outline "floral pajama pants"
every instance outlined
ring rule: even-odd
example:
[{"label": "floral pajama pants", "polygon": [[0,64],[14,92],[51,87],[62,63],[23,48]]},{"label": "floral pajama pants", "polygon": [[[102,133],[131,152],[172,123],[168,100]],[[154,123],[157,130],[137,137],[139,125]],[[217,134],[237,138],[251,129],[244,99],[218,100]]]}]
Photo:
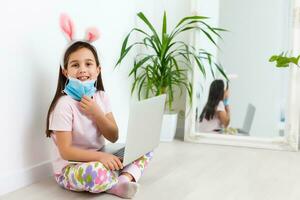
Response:
[{"label": "floral pajama pants", "polygon": [[126,166],[120,171],[113,171],[108,169],[100,162],[90,162],[75,164],[69,164],[63,169],[61,174],[55,175],[55,179],[60,186],[66,189],[74,191],[87,191],[93,193],[98,193],[103,192],[111,188],[118,183],[118,177],[120,173],[125,172],[130,173],[134,178],[136,182],[138,181],[149,162],[152,158],[154,152],[149,152],[132,163]]}]

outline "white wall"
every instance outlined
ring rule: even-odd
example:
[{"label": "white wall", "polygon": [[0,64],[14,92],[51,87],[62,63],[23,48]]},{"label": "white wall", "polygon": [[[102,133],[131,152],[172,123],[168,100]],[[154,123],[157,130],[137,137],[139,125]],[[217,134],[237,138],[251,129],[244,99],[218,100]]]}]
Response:
[{"label": "white wall", "polygon": [[[66,45],[66,41],[59,28],[59,13],[64,12],[69,14],[75,23],[78,38],[82,38],[86,27],[93,25],[100,29],[101,37],[95,44],[101,59],[103,80],[105,88],[109,95],[116,120],[120,130],[120,142],[124,141],[127,129],[128,109],[131,83],[127,76],[132,62],[132,54],[127,58],[117,70],[112,71],[119,55],[121,44],[125,36],[134,25],[136,21],[136,11],[144,11],[150,19],[154,19],[157,25],[162,16],[162,10],[166,7],[172,24],[189,12],[189,1],[168,1],[117,1],[91,0],[87,2],[66,0],[41,1],[35,0],[22,1],[12,0],[10,1],[0,1],[0,21],[2,25],[0,35],[1,44],[0,53],[2,64],[1,70],[2,75],[0,83],[3,87],[0,101],[2,136],[0,143],[0,154],[2,159],[0,167],[0,195],[40,179],[51,174],[48,149],[51,141],[44,136],[46,114],[56,88],[60,59],[62,52]],[[178,109],[184,108],[186,103],[179,99],[176,104]],[[183,127],[182,122],[179,126]]]}]

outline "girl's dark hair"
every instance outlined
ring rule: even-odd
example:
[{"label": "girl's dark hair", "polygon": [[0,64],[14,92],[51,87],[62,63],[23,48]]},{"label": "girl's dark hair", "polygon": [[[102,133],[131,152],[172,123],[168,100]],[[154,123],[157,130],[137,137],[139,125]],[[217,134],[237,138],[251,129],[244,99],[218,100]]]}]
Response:
[{"label": "girl's dark hair", "polygon": [[208,100],[200,116],[200,121],[201,123],[204,117],[207,120],[213,119],[213,118],[215,114],[216,108],[220,101],[223,100],[224,96],[224,84],[223,80],[218,79],[216,80],[215,80],[211,83],[210,88],[208,99]]},{"label": "girl's dark hair", "polygon": [[[59,70],[58,82],[56,92],[52,101],[49,108],[47,116],[46,127],[46,137],[50,137],[52,131],[50,130],[49,129],[49,118],[51,113],[56,105],[57,102],[60,97],[65,95],[63,92],[67,79],[63,74],[62,71],[62,67],[60,65]],[[100,64],[97,53],[95,47],[90,44],[86,42],[80,41],[78,41],[69,46],[64,55],[63,64],[63,69],[67,69],[68,62],[71,54],[75,52],[80,49],[85,48],[90,50],[93,54],[94,55],[97,66],[100,66]],[[102,90],[100,91],[104,91],[103,83],[102,81],[101,72],[100,72],[97,78],[97,91]]]}]

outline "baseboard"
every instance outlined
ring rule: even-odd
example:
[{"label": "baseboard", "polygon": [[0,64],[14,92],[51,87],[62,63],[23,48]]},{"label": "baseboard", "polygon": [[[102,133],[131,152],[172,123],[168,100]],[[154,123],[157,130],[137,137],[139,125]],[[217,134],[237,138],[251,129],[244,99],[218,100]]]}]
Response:
[{"label": "baseboard", "polygon": [[23,170],[17,171],[13,173],[0,176],[1,183],[0,186],[0,196],[2,195],[16,190],[29,185],[33,183],[41,180],[52,175],[52,167],[50,159],[49,161],[45,161],[43,162]]}]

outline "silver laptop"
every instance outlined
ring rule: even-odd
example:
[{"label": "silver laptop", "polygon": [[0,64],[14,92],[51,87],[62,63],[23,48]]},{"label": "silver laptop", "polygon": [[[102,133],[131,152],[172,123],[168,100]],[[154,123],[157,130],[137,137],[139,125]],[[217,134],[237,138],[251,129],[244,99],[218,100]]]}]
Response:
[{"label": "silver laptop", "polygon": [[137,102],[132,102],[130,106],[130,111],[129,116],[127,137],[126,140],[126,144],[111,144],[105,145],[102,149],[98,150],[101,151],[113,154],[121,158],[123,166],[125,166],[130,163],[147,153],[153,150],[159,145],[161,129],[165,102],[166,96],[165,94]]},{"label": "silver laptop", "polygon": [[248,106],[246,114],[244,121],[243,126],[244,127],[240,128],[237,129],[238,133],[240,133],[245,135],[249,135],[253,121],[256,109],[254,105],[250,104],[248,104]]}]

